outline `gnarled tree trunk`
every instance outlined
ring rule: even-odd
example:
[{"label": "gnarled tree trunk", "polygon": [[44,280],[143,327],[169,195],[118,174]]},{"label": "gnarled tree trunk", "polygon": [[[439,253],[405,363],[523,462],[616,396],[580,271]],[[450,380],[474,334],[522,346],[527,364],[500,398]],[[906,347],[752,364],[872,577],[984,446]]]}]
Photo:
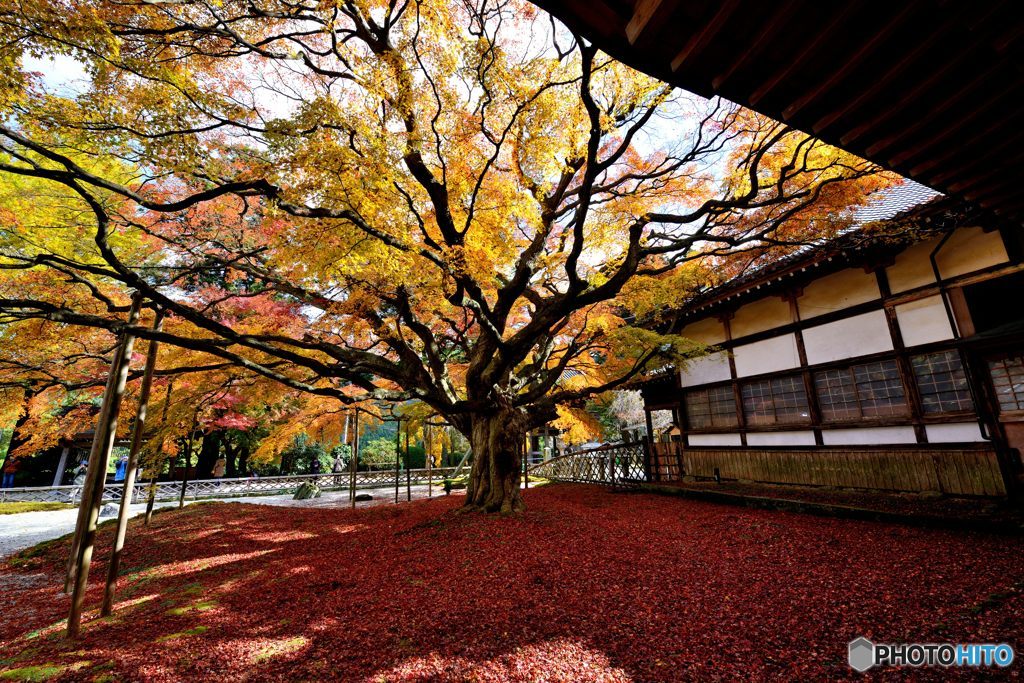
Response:
[{"label": "gnarled tree trunk", "polygon": [[472,447],[473,461],[469,485],[467,489],[467,506],[488,512],[513,513],[524,509],[520,493],[522,454],[528,426],[528,417],[523,410],[505,410],[489,415],[472,417],[470,439]]},{"label": "gnarled tree trunk", "polygon": [[216,431],[212,431],[202,435],[202,443],[196,467],[196,479],[207,479],[212,478],[215,465],[220,456],[221,444],[223,433]]}]

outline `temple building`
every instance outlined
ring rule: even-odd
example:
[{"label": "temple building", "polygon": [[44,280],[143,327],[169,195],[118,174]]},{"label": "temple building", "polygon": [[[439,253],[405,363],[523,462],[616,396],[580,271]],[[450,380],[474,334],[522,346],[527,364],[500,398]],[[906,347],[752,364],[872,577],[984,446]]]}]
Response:
[{"label": "temple building", "polygon": [[1020,229],[991,227],[940,199],[899,215],[899,225],[918,225],[909,235],[898,229],[871,234],[855,230],[827,246],[807,249],[697,296],[679,313],[671,331],[709,346],[709,353],[678,368],[667,369],[645,381],[641,388],[648,414],[671,410],[672,427],[657,435],[649,465],[651,479],[665,481],[689,477],[914,492],[934,491],[952,495],[1003,496],[1016,488],[1024,440],[1024,246]]}]

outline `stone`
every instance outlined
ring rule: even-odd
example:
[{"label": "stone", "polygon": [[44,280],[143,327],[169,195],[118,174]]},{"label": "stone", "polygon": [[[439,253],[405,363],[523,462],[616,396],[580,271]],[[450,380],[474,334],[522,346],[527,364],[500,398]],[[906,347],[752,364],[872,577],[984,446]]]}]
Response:
[{"label": "stone", "polygon": [[317,484],[310,482],[305,482],[299,486],[293,497],[294,500],[302,500],[320,497],[321,493],[321,489]]}]

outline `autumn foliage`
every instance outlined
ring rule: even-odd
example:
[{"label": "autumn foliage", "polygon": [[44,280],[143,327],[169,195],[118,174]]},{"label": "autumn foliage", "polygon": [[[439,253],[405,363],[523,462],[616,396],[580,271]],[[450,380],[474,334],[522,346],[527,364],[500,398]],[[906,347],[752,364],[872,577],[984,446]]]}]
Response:
[{"label": "autumn foliage", "polygon": [[[738,254],[777,255],[848,228],[850,211],[896,179],[867,163],[771,120],[718,100],[706,102],[622,66],[527,3],[359,2],[308,6],[275,0],[210,2],[0,2],[4,77],[0,82],[0,206],[7,218],[0,242],[0,321],[8,338],[31,338],[37,319],[46,321],[30,369],[70,353],[63,347],[83,329],[91,353],[101,352],[122,327],[130,289],[170,315],[160,334],[139,326],[135,333],[179,349],[178,368],[231,365],[238,385],[258,378],[337,403],[419,401],[470,439],[476,457],[467,503],[488,510],[517,511],[520,448],[526,431],[557,419],[580,425],[585,402],[648,369],[701,353],[699,345],[656,331],[659,316],[711,281]],[[55,55],[82,65],[83,83],[54,85],[29,61]]]},{"label": "autumn foliage", "polygon": [[[528,512],[510,521],[455,513],[455,498],[359,510],[273,508],[236,504],[206,504],[157,515],[149,528],[136,527],[124,561],[123,588],[111,619],[86,618],[82,639],[71,646],[59,637],[67,600],[56,592],[67,542],[29,553],[0,569],[4,594],[0,625],[1,671],[47,666],[57,680],[189,680],[508,681],[838,680],[855,676],[846,664],[846,643],[861,635],[883,642],[1000,642],[1019,633],[1024,607],[1021,539],[746,509],[644,494],[617,494],[593,487],[553,485],[527,492]],[[914,670],[914,679],[972,678],[976,670]],[[100,534],[100,558],[111,535]]]}]

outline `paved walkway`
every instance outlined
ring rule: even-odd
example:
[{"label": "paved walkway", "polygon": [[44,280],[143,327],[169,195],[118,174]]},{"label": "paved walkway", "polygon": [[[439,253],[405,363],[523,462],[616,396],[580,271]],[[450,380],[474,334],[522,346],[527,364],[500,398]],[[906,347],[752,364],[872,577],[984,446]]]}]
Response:
[{"label": "paved walkway", "polygon": [[[24,549],[45,541],[57,538],[74,531],[78,512],[77,507],[61,510],[0,515],[0,560]],[[347,491],[329,491],[318,498],[303,500],[293,500],[292,494],[219,499],[205,499],[226,502],[293,507],[326,508],[347,508],[350,504]],[[357,495],[368,494],[372,496],[372,500],[355,502],[357,507],[364,507],[394,503],[394,487],[381,489],[367,489],[357,491]],[[428,498],[428,485],[411,486],[412,500]],[[145,512],[145,503],[130,505],[130,512],[134,516]],[[436,484],[431,491],[435,497],[444,495],[442,487]],[[160,508],[176,506],[176,501],[157,503],[155,507]],[[400,503],[407,500],[405,485],[400,488]],[[464,495],[461,490],[452,495]],[[102,521],[110,517],[101,517]]]}]

